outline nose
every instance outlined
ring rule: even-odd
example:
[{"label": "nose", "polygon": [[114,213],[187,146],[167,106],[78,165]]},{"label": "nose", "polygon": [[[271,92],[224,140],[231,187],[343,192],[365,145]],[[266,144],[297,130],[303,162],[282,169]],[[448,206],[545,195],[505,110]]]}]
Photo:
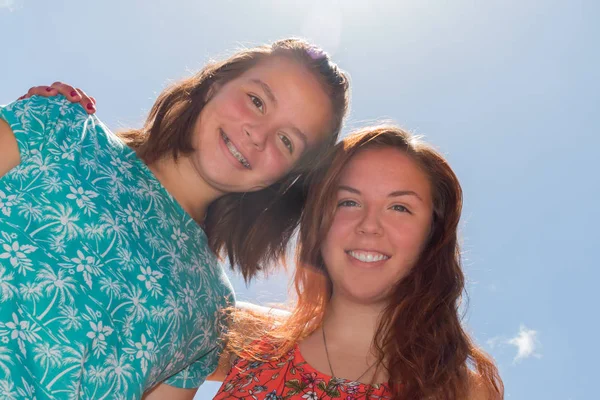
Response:
[{"label": "nose", "polygon": [[259,152],[265,149],[267,141],[270,135],[270,130],[265,126],[245,126],[244,131],[246,135],[250,141],[251,145],[255,147]]},{"label": "nose", "polygon": [[380,223],[379,217],[378,213],[374,210],[370,211],[367,209],[359,222],[357,226],[357,233],[364,235],[372,235],[381,236],[383,232],[383,229]]}]

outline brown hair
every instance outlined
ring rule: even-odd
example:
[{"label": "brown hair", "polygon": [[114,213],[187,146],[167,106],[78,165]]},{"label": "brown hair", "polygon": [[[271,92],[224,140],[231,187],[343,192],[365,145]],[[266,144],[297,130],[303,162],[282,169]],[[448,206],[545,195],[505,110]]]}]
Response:
[{"label": "brown hair", "polygon": [[205,230],[209,239],[209,244],[213,251],[226,254],[232,267],[238,265],[246,281],[267,264],[284,256],[287,244],[298,224],[305,200],[305,180],[309,166],[336,143],[348,107],[349,97],[349,82],[346,74],[335,65],[324,52],[300,39],[284,39],[271,44],[239,51],[224,61],[209,64],[193,76],[176,83],[161,93],[152,108],[143,128],[120,133],[129,146],[135,149],[139,157],[149,164],[165,156],[171,156],[177,159],[180,154],[186,154],[194,151],[191,141],[193,127],[204,106],[219,87],[236,78],[266,58],[273,56],[282,56],[291,58],[305,66],[316,76],[331,99],[333,114],[329,135],[316,147],[305,152],[291,172],[270,187],[255,192],[226,194],[209,205],[205,221]]},{"label": "brown hair", "polygon": [[[371,128],[365,128],[346,138],[337,145],[330,163],[314,174],[305,212],[302,216],[297,257],[298,262],[294,282],[298,298],[291,316],[266,334],[274,341],[273,358],[281,357],[298,342],[320,327],[332,292],[332,283],[325,269],[320,247],[330,227],[335,210],[335,197],[340,176],[344,168],[357,152],[374,147],[393,147],[409,155],[429,177],[432,189],[433,215],[430,237],[416,264],[408,275],[396,284],[381,318],[374,340],[379,362],[386,368],[395,399],[466,399],[472,373],[476,373],[481,383],[491,396],[497,397],[503,394],[503,385],[493,360],[476,346],[462,327],[458,310],[464,290],[465,282],[461,266],[457,232],[462,206],[462,191],[458,179],[444,158],[435,149],[395,126],[382,126]],[[261,354],[250,346],[239,344],[247,332],[230,334],[230,351],[252,356]]]}]

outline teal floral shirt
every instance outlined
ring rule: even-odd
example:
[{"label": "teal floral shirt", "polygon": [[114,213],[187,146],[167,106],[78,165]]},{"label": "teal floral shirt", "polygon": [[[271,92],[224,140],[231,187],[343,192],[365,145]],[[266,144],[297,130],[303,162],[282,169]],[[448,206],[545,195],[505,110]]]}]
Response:
[{"label": "teal floral shirt", "polygon": [[209,248],[205,233],[165,190],[142,161],[94,116],[87,115],[81,106],[69,102],[62,96],[47,98],[35,96],[0,108],[0,117],[10,125],[18,141],[22,163],[0,179],[0,399],[139,399],[145,391],[160,382],[183,388],[197,388],[216,367],[222,345],[219,339],[224,323],[222,309],[234,304],[233,291],[224,271]]}]

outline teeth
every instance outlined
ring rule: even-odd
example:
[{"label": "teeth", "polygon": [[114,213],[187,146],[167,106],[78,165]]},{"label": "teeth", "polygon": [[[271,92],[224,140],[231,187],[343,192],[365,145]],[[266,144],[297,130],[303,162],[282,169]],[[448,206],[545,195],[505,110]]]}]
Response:
[{"label": "teeth", "polygon": [[251,167],[249,163],[237,149],[229,139],[223,131],[221,131],[221,135],[227,147],[230,151],[233,156],[247,169],[251,169]]},{"label": "teeth", "polygon": [[390,257],[380,253],[376,252],[353,251],[349,251],[348,254],[354,258],[360,261],[369,263],[376,262],[389,259]]}]

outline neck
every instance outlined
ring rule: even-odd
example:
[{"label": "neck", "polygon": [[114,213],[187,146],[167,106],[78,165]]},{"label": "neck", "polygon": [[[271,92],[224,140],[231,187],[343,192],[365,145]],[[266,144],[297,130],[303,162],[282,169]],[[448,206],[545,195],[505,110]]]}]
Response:
[{"label": "neck", "polygon": [[331,299],[326,312],[323,323],[328,337],[332,342],[336,342],[347,348],[362,349],[367,353],[371,351],[373,341],[384,305],[380,304],[365,304],[353,302],[334,294]]},{"label": "neck", "polygon": [[181,155],[176,161],[171,157],[161,159],[147,166],[164,187],[190,216],[197,222],[202,223],[204,219],[208,206],[215,200],[224,194],[211,186],[204,180],[200,178],[189,158]]},{"label": "neck", "polygon": [[388,378],[385,367],[377,362],[379,357],[373,345],[373,341],[385,304],[381,305],[358,303],[354,302],[347,298],[337,296],[334,294],[329,302],[321,328],[314,331],[299,343],[300,350],[305,359],[312,367],[325,374],[366,383],[386,382]]}]

